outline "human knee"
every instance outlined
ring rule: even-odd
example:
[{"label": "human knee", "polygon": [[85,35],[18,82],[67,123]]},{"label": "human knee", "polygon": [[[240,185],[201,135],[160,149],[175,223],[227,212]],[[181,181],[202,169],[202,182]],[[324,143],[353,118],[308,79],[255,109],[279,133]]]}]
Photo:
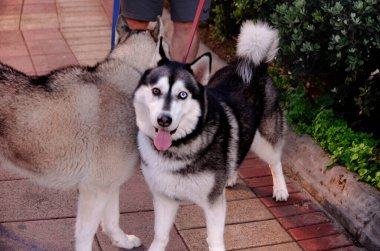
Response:
[{"label": "human knee", "polygon": [[192,22],[174,22],[173,24],[174,34],[179,35],[188,35],[192,28]]},{"label": "human knee", "polygon": [[149,22],[147,21],[138,20],[134,19],[126,18],[127,24],[128,22],[128,27],[132,30],[143,30],[147,29],[147,28],[149,24]]}]

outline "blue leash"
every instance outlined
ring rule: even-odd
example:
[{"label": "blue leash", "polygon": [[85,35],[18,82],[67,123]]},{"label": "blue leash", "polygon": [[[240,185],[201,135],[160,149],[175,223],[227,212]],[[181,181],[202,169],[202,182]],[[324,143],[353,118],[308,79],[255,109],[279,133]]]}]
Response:
[{"label": "blue leash", "polygon": [[111,49],[113,49],[115,45],[115,41],[116,27],[117,22],[120,11],[120,0],[114,0],[113,10],[112,23],[111,43]]}]

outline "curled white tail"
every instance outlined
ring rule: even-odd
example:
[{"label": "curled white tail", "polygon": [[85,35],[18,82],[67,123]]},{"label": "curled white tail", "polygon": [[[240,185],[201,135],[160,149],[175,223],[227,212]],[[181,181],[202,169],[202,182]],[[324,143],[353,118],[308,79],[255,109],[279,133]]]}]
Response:
[{"label": "curled white tail", "polygon": [[255,23],[251,21],[246,21],[241,27],[240,33],[238,38],[237,51],[237,55],[244,58],[248,59],[256,65],[258,65],[263,62],[267,63],[273,60],[277,54],[278,48],[279,38],[277,30],[270,27],[268,24],[259,22]]},{"label": "curled white tail", "polygon": [[249,83],[252,77],[252,65],[257,66],[263,63],[267,63],[273,60],[276,55],[278,50],[279,38],[277,30],[269,26],[268,24],[260,22],[246,21],[241,27],[240,33],[238,38],[237,49],[237,55],[241,60],[238,69],[238,73],[242,78],[244,82]]}]

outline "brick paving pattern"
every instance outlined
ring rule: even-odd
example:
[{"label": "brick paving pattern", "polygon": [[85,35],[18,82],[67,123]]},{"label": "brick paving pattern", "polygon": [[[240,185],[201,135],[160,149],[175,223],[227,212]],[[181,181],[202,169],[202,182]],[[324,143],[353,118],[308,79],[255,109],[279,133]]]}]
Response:
[{"label": "brick paving pattern", "polygon": [[[1,0],[0,5],[0,60],[28,74],[44,74],[56,68],[74,64],[92,65],[101,60],[109,53],[110,28],[113,0]],[[290,196],[288,202],[275,202],[272,198],[272,180],[269,166],[257,158],[253,154],[249,154],[239,171],[240,181],[235,188],[227,190],[228,210],[225,233],[226,249],[231,250],[243,250],[247,251],[260,250],[359,250],[346,235],[338,224],[327,216],[308,196],[292,182],[288,181]],[[73,250],[75,217],[77,191],[58,191],[40,187],[25,179],[0,168],[0,250]],[[143,246],[133,250],[146,250],[153,238],[153,207],[150,193],[139,170],[121,189],[121,226],[128,233],[135,234],[142,239]],[[202,211],[194,205],[187,204],[180,207],[167,250],[207,250],[205,222]],[[110,240],[99,230],[96,235],[92,250],[119,250],[112,246]],[[223,62],[215,62],[222,66]]]}]

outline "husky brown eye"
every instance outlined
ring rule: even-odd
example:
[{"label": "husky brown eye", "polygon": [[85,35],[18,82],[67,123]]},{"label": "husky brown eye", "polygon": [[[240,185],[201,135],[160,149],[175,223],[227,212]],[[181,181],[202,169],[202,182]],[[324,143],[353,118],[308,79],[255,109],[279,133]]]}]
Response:
[{"label": "husky brown eye", "polygon": [[183,100],[187,98],[188,96],[189,95],[185,92],[183,91],[178,94],[178,98]]},{"label": "husky brown eye", "polygon": [[159,96],[161,93],[160,89],[156,88],[153,88],[152,90],[152,94],[155,96]]}]

